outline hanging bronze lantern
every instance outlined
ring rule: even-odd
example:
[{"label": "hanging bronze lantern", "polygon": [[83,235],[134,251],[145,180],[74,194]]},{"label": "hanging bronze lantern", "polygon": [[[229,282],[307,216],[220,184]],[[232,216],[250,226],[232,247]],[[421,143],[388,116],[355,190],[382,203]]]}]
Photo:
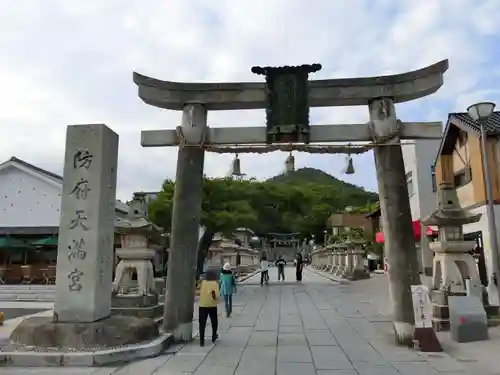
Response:
[{"label": "hanging bronze lantern", "polygon": [[285,162],[285,173],[289,173],[295,171],[295,159],[291,152],[290,153],[286,159]]},{"label": "hanging bronze lantern", "polygon": [[353,162],[352,158],[349,154],[346,158],[346,163],[345,174],[354,174],[355,172],[353,164]]},{"label": "hanging bronze lantern", "polygon": [[233,159],[232,166],[232,173],[230,173],[234,176],[243,176],[243,174],[241,172],[241,167],[240,160],[238,154],[235,154],[235,158]]}]

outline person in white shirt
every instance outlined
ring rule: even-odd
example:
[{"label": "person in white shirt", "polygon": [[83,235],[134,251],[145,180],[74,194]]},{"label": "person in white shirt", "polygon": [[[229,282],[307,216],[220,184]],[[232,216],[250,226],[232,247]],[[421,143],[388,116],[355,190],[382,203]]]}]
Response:
[{"label": "person in white shirt", "polygon": [[261,259],[260,266],[261,278],[260,283],[262,286],[265,281],[267,285],[269,279],[268,272],[269,264],[266,255],[264,254]]}]

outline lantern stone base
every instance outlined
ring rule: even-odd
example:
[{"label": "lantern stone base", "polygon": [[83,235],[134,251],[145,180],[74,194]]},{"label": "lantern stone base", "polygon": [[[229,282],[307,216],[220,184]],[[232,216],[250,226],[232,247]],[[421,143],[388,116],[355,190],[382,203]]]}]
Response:
[{"label": "lantern stone base", "polygon": [[351,281],[359,280],[364,279],[370,278],[370,274],[364,269],[354,269],[353,271],[344,275],[343,277]]},{"label": "lantern stone base", "polygon": [[[435,331],[437,332],[450,330],[448,296],[466,296],[466,293],[455,293],[445,292],[437,290],[432,290],[431,297],[433,312],[432,324]],[[500,325],[500,315],[498,306],[492,306],[488,304],[483,304],[488,320],[488,326],[495,326]]]},{"label": "lantern stone base", "polygon": [[124,307],[122,308],[130,307],[140,307],[158,305],[158,295],[154,294],[146,295],[126,294],[122,295],[118,294],[112,296],[112,307]]},{"label": "lantern stone base", "polygon": [[446,292],[439,290],[433,290],[431,293],[431,300],[433,312],[432,325],[436,332],[449,331],[450,329],[449,313],[448,296],[466,296],[466,293],[454,293]]},{"label": "lantern stone base", "polygon": [[114,295],[112,298],[112,315],[133,316],[140,318],[148,318],[155,319],[162,317],[163,311],[163,304],[158,303],[158,295]]},{"label": "lantern stone base", "polygon": [[128,316],[111,316],[105,319],[91,323],[55,323],[51,317],[35,317],[26,319],[15,328],[9,339],[12,344],[17,344],[45,348],[76,349],[101,349],[131,345],[155,339],[159,336],[159,330],[153,319]]},{"label": "lantern stone base", "polygon": [[335,273],[335,276],[341,277],[345,274],[346,270],[346,267],[344,266],[340,266]]}]

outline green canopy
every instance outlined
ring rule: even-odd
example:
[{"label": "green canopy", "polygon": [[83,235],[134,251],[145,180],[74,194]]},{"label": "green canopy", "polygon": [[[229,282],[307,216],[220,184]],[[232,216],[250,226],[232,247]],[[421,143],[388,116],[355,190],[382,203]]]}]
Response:
[{"label": "green canopy", "polygon": [[19,239],[7,236],[3,236],[5,237],[0,237],[0,248],[26,248],[30,247],[30,245]]},{"label": "green canopy", "polygon": [[31,243],[32,245],[37,246],[57,246],[58,244],[58,237],[56,236],[51,236],[41,239],[37,240]]}]

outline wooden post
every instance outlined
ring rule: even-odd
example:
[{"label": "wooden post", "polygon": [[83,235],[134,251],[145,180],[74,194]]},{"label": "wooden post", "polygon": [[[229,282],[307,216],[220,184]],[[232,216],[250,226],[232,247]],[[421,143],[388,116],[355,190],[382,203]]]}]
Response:
[{"label": "wooden post", "polygon": [[166,332],[172,332],[176,341],[192,341],[192,325],[195,293],[197,254],[199,236],[204,160],[204,149],[199,146],[202,141],[207,122],[207,113],[202,104],[189,104],[184,107],[181,127],[185,144],[179,146],[173,206],[171,232],[171,251],[169,256],[163,327]]},{"label": "wooden post", "polygon": [[[390,294],[393,304],[393,321],[397,341],[401,344],[412,344],[415,321],[412,300],[411,285],[419,285],[420,281],[411,214],[405,170],[401,147],[398,143],[400,137],[396,137],[386,143],[396,143],[392,145],[386,145],[374,149],[375,162],[379,191],[379,195],[385,242],[385,251],[388,261],[389,286]],[[369,103],[370,120],[376,135],[382,137],[389,135],[397,130],[398,124],[393,100],[388,98],[378,98]]]}]

